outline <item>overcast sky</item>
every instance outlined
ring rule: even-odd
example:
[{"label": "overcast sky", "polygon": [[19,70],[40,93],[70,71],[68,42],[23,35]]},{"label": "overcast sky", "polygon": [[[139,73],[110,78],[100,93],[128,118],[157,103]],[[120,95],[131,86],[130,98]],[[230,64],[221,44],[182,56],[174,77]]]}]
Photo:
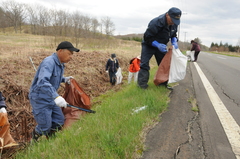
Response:
[{"label": "overcast sky", "polygon": [[136,33],[144,33],[150,20],[162,14],[167,12],[170,7],[177,7],[182,10],[183,13],[181,18],[179,39],[182,41],[190,41],[197,37],[201,40],[203,44],[209,47],[212,42],[217,43],[223,42],[223,44],[227,43],[236,46],[240,38],[240,0],[164,0],[146,0],[142,1],[138,0],[123,0],[119,1],[111,0],[14,0],[17,2],[32,4],[39,4],[48,7],[48,8],[63,9],[67,11],[78,11],[86,15],[100,19],[103,17],[108,16],[115,25],[115,35],[122,35]]}]

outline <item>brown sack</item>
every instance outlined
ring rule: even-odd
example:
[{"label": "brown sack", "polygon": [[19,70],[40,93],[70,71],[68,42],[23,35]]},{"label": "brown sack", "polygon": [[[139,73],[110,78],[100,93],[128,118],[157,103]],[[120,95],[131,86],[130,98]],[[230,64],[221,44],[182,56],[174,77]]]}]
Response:
[{"label": "brown sack", "polygon": [[0,149],[9,147],[16,146],[18,145],[12,137],[10,133],[10,125],[8,120],[7,113],[0,113],[0,136],[1,140],[0,145]]},{"label": "brown sack", "polygon": [[[65,83],[65,91],[63,97],[66,101],[68,103],[71,105],[79,107],[86,109],[91,109],[90,98],[82,89],[76,81],[75,79],[70,79],[70,84]],[[62,108],[63,113],[65,117],[64,128],[71,126],[72,123],[80,119],[80,117],[87,113],[86,112],[75,108],[69,107],[65,108]]]},{"label": "brown sack", "polygon": [[172,48],[169,48],[168,51],[162,60],[155,75],[154,79],[154,83],[157,87],[160,84],[168,81],[169,77],[170,66],[172,53]]}]

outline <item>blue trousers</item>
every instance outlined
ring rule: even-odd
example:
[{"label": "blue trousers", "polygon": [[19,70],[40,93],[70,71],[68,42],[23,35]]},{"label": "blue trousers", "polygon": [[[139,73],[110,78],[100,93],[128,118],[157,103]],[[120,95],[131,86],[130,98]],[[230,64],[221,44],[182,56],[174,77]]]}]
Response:
[{"label": "blue trousers", "polygon": [[62,111],[61,108],[56,105],[54,101],[37,100],[34,100],[30,98],[30,104],[31,102],[34,118],[37,123],[37,127],[36,125],[35,130],[38,134],[42,135],[46,135],[50,133],[52,131],[50,130],[55,130],[59,129],[63,126],[64,122],[65,119]]}]

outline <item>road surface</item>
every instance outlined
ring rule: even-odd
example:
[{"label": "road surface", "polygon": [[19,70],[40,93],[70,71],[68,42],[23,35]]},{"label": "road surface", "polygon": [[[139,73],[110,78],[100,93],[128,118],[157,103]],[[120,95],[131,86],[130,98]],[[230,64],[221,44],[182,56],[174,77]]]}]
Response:
[{"label": "road surface", "polygon": [[[146,150],[144,153],[142,158],[149,159],[218,159],[240,159],[240,131],[239,127],[240,123],[240,86],[239,82],[240,72],[240,58],[201,52],[198,60],[196,63],[190,62],[188,63],[187,74],[184,80],[180,81],[178,86],[175,86],[173,91],[170,95],[171,99],[168,110],[160,115],[160,122],[151,130],[149,132],[146,138]],[[199,111],[193,112],[192,107],[198,106]]]}]

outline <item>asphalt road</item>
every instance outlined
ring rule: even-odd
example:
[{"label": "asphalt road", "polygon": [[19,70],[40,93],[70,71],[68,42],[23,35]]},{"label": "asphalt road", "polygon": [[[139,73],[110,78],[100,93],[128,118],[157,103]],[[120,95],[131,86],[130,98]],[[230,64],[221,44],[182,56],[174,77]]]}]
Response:
[{"label": "asphalt road", "polygon": [[[171,99],[169,105],[169,109],[159,116],[160,121],[147,135],[145,145],[147,146],[142,158],[147,159],[231,159],[240,158],[240,132],[239,128],[240,120],[240,86],[239,82],[240,72],[240,58],[232,57],[201,52],[199,55],[199,59],[196,63],[188,62],[187,74],[184,80],[180,81],[178,86],[175,86],[173,91],[170,95]],[[192,107],[197,105],[200,110],[196,112],[192,111]]]}]

